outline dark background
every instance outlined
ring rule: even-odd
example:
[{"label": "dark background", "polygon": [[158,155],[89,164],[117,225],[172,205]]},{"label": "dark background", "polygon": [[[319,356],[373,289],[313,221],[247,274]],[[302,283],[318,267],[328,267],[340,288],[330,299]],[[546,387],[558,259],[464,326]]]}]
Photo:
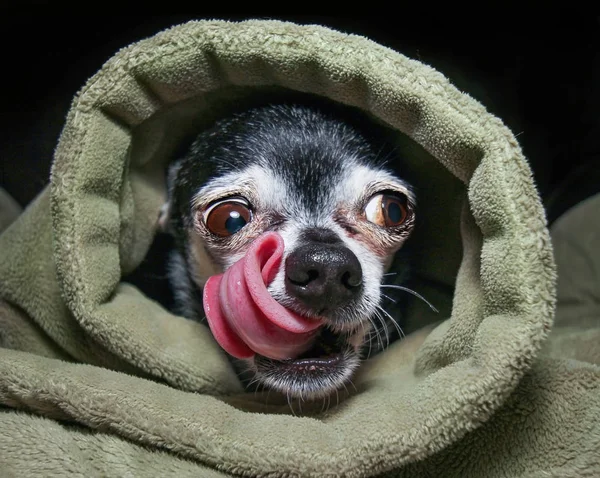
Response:
[{"label": "dark background", "polygon": [[0,133],[0,184],[22,205],[29,203],[47,182],[52,154],[72,98],[79,88],[120,48],[171,26],[191,19],[214,18],[237,20],[248,18],[271,18],[326,25],[346,32],[360,34],[433,66],[444,73],[461,89],[468,92],[504,121],[516,134],[532,167],[538,187],[552,219],[569,206],[600,188],[600,23],[598,14],[579,10],[578,14],[539,12],[527,15],[512,11],[470,17],[473,12],[459,12],[449,16],[440,14],[436,20],[427,15],[406,14],[329,16],[256,13],[232,15],[210,11],[192,14],[182,14],[141,12],[136,15],[124,13],[128,2],[118,4],[75,4],[71,9],[58,2],[21,2],[13,8],[10,2],[0,6],[0,83],[2,95]]}]

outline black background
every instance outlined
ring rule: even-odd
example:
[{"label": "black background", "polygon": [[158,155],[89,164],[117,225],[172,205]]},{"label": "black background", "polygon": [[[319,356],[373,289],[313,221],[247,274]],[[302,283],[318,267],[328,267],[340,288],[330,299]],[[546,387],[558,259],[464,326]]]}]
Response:
[{"label": "black background", "polygon": [[[538,12],[527,14],[513,10],[483,14],[466,10],[432,18],[433,8],[426,14],[405,13],[398,3],[399,13],[371,16],[367,14],[340,16],[297,15],[269,13],[229,14],[211,11],[182,14],[142,11],[126,14],[127,1],[119,3],[77,3],[72,6],[58,2],[20,2],[16,7],[7,2],[0,6],[0,91],[2,95],[0,133],[0,184],[24,206],[47,184],[52,154],[72,98],[78,90],[118,49],[173,25],[193,19],[221,19],[272,18],[304,23],[317,23],[350,33],[360,34],[433,66],[444,73],[461,89],[468,92],[504,121],[516,134],[532,167],[542,198],[556,210],[557,187],[582,164],[597,171],[600,160],[600,23],[598,15],[591,12]],[[570,192],[557,196],[565,205],[576,200],[589,187],[572,184]]]}]

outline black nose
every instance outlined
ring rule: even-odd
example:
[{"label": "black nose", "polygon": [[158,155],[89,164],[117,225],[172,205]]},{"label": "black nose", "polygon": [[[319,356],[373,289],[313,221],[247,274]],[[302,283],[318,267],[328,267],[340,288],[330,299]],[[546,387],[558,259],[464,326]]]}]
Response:
[{"label": "black nose", "polygon": [[287,257],[285,265],[286,275],[286,289],[288,293],[316,312],[321,313],[347,304],[359,295],[362,290],[362,271],[359,261],[355,254],[342,244],[338,243],[311,242],[299,247]]}]

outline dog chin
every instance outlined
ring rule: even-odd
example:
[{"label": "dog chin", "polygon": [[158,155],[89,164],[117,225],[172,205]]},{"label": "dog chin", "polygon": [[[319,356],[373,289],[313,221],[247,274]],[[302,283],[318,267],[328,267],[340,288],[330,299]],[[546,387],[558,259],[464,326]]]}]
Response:
[{"label": "dog chin", "polygon": [[347,388],[346,384],[350,382],[353,374],[360,364],[362,351],[371,331],[370,324],[361,324],[351,333],[335,331],[325,325],[310,349],[294,359],[276,360],[265,357],[258,354],[247,360],[248,366],[254,373],[254,381],[258,384],[286,395],[288,399],[295,398],[303,400],[312,400],[326,398],[340,389]]}]

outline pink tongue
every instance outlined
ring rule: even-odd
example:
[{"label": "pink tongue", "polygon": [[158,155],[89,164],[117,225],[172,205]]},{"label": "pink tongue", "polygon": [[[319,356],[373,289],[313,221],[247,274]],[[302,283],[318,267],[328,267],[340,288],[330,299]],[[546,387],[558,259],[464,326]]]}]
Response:
[{"label": "pink tongue", "polygon": [[310,348],[318,329],[322,324],[318,321],[302,317],[285,308],[271,297],[266,287],[274,278],[281,264],[284,248],[283,238],[275,232],[269,232],[256,239],[244,257],[232,266],[223,274],[210,277],[204,288],[203,301],[208,323],[215,338],[225,351],[237,358],[250,358],[256,353],[277,360],[294,358]]}]

